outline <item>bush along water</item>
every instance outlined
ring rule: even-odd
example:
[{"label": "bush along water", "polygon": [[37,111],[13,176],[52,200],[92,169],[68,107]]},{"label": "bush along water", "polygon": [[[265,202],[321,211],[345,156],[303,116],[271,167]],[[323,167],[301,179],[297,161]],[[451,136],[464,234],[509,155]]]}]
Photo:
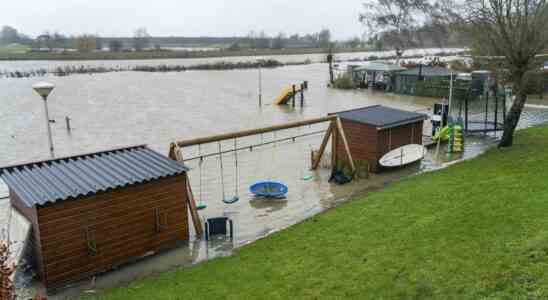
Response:
[{"label": "bush along water", "polygon": [[141,65],[129,67],[123,67],[119,66],[113,67],[96,67],[84,65],[76,66],[70,66],[58,67],[52,70],[41,69],[26,71],[0,71],[0,78],[24,78],[44,76],[50,74],[57,76],[66,76],[76,74],[91,74],[126,71],[145,72],[182,72],[192,70],[227,70],[263,68],[272,68],[295,65],[304,65],[311,64],[311,60],[307,60],[300,62],[283,63],[276,60],[270,59],[259,62],[258,61],[242,62],[220,62],[187,66],[179,65],[169,65],[165,64],[159,65]]},{"label": "bush along water", "polygon": [[337,78],[336,78],[331,86],[331,87],[339,89],[352,89],[356,88],[356,86],[353,81],[350,75],[349,74],[345,74],[343,75],[337,76]]}]

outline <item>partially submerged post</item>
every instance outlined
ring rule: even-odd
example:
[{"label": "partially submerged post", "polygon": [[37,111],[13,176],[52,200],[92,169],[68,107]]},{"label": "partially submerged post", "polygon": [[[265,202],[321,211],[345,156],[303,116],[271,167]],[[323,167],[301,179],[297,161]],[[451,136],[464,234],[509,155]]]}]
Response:
[{"label": "partially submerged post", "polygon": [[304,83],[302,83],[300,87],[300,94],[301,98],[300,99],[300,106],[303,107],[304,107]]},{"label": "partially submerged post", "polygon": [[296,86],[294,83],[292,86],[292,106],[295,107],[296,90]]},{"label": "partially submerged post", "polygon": [[329,65],[330,83],[333,84],[334,84],[334,80],[333,65],[333,54],[331,53],[330,52],[327,56],[327,61]]},{"label": "partially submerged post", "polygon": [[71,132],[71,128],[70,121],[71,121],[70,117],[66,116],[65,115],[66,127],[66,128],[69,133]]}]

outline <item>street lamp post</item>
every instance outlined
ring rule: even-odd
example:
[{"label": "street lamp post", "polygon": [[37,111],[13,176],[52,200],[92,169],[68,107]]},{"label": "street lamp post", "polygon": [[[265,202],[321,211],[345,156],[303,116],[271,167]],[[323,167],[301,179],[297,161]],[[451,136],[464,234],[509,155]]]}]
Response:
[{"label": "street lamp post", "polygon": [[51,130],[50,123],[49,114],[48,110],[47,99],[50,94],[55,87],[53,84],[45,82],[41,82],[33,85],[32,87],[36,93],[42,97],[44,104],[44,108],[46,121],[46,125],[48,136],[50,154],[53,159],[54,157],[54,149]]},{"label": "street lamp post", "polygon": [[259,94],[259,106],[262,106],[262,65],[263,61],[262,57],[257,59],[258,63],[258,76]]}]

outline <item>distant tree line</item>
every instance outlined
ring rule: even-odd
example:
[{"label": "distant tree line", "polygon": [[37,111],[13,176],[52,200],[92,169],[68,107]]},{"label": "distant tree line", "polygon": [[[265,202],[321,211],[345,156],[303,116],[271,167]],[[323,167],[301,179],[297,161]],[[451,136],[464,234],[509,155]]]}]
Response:
[{"label": "distant tree line", "polygon": [[328,48],[331,43],[331,32],[327,28],[315,33],[303,35],[295,34],[289,36],[282,32],[274,36],[269,36],[263,31],[258,32],[252,31],[244,38],[238,39],[232,43],[229,49],[233,49],[235,50],[244,48],[249,49],[272,49],[295,48]]},{"label": "distant tree line", "polygon": [[[71,49],[83,52],[87,52],[101,50],[108,50],[116,52],[133,49],[139,52],[152,47],[151,41],[151,37],[146,28],[142,27],[136,30],[133,37],[129,38],[103,38],[95,34],[85,34],[69,36],[58,32],[51,33],[46,31],[38,36],[34,39],[26,35],[20,33],[14,28],[10,26],[3,26],[0,31],[0,46],[15,44],[19,44],[26,45],[36,50],[51,51],[63,51]],[[157,44],[154,48],[158,48]]]},{"label": "distant tree line", "polygon": [[14,28],[10,26],[4,26],[1,28],[0,35],[0,45],[7,45],[15,43],[26,44],[33,42],[31,38],[23,34],[18,32],[17,29]]},{"label": "distant tree line", "polygon": [[34,39],[19,32],[15,28],[8,26],[2,26],[0,33],[0,45],[7,45],[16,43],[27,45],[35,51],[53,51],[57,52],[72,51],[84,52],[101,51],[121,52],[126,51],[158,51],[163,49],[196,47],[201,48],[215,47],[229,50],[254,49],[315,48],[322,48],[327,50],[335,48],[344,49],[375,49],[379,50],[390,49],[400,44],[403,39],[407,40],[406,47],[443,47],[449,45],[468,45],[463,42],[463,37],[445,27],[434,24],[425,24],[425,26],[404,28],[399,31],[393,28],[388,30],[378,31],[373,35],[369,35],[367,39],[356,37],[341,41],[334,41],[330,30],[325,28],[315,33],[303,34],[288,34],[281,32],[273,36],[268,35],[263,31],[251,31],[246,37],[154,37],[150,35],[145,27],[137,28],[131,37],[102,37],[95,34],[67,35],[62,33],[46,31]]}]

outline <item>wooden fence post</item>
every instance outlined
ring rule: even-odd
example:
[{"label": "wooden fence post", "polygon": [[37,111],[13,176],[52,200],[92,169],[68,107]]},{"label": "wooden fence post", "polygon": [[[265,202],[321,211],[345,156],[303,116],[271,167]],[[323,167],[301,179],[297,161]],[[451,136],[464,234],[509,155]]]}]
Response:
[{"label": "wooden fence post", "polygon": [[301,107],[304,107],[304,84],[305,83],[301,84],[300,95],[301,95],[300,104]]},{"label": "wooden fence post", "polygon": [[331,122],[323,139],[318,153],[317,157],[313,157],[313,163],[311,169],[315,171],[318,167],[326,147],[330,137],[333,131],[333,123]]},{"label": "wooden fence post", "polygon": [[344,131],[340,118],[337,117],[336,122],[340,136],[342,140],[345,149],[352,171],[353,175],[356,171],[356,168],[352,155],[350,151],[349,145],[345,135]]},{"label": "wooden fence post", "polygon": [[[187,201],[191,215],[196,234],[200,238],[203,234],[203,230],[200,218],[195,200],[190,183],[188,173],[185,176],[185,188],[187,196]],[[184,159],[180,150],[180,147],[175,144],[177,143],[172,143],[170,146],[169,154],[168,156],[172,159],[178,161],[182,163]]]},{"label": "wooden fence post", "polygon": [[293,83],[292,88],[292,106],[295,107],[296,90],[296,87]]}]

